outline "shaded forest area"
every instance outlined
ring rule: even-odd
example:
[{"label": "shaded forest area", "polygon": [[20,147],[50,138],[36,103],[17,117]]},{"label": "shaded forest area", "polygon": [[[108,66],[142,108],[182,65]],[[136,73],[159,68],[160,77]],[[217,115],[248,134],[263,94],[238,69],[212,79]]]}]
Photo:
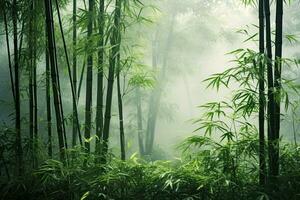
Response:
[{"label": "shaded forest area", "polygon": [[296,0],[228,0],[76,0],[1,0],[0,5],[0,173],[0,199],[123,199],[163,199],[183,199],[187,200],[206,199],[253,199],[264,200],[273,199],[300,200],[300,149],[299,145],[300,117],[300,45],[298,40],[300,32],[300,2]]}]

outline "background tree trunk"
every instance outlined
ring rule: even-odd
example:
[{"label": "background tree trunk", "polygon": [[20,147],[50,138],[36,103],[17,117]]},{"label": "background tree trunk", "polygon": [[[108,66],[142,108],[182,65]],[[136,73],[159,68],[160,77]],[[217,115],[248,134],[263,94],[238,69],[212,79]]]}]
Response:
[{"label": "background tree trunk", "polygon": [[141,104],[141,98],[140,87],[138,86],[137,85],[136,90],[137,112],[137,118],[138,136],[138,140],[140,156],[143,157],[145,153],[144,144],[143,127],[143,122]]},{"label": "background tree trunk", "polygon": [[146,149],[145,151],[146,155],[151,155],[152,153],[154,142],[157,117],[160,104],[160,101],[163,89],[163,80],[164,82],[166,76],[167,64],[170,48],[172,44],[175,19],[176,13],[174,12],[172,16],[169,31],[165,48],[163,54],[163,59],[162,68],[158,79],[158,83],[157,86],[153,92],[150,101],[148,119],[146,133]]}]

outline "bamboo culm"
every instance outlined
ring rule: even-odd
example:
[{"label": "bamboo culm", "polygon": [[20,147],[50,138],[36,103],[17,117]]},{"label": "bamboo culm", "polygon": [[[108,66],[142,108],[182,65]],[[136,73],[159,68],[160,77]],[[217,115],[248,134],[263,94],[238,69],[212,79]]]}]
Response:
[{"label": "bamboo culm", "polygon": [[73,27],[73,34],[72,38],[73,52],[72,56],[73,60],[72,62],[73,80],[73,87],[75,98],[75,104],[73,101],[73,117],[72,141],[72,147],[75,147],[77,143],[77,133],[78,135],[77,128],[77,122],[76,117],[78,120],[77,110],[77,104],[76,104],[78,100],[77,91],[77,56],[76,54],[77,38],[77,0],[73,0],[73,13],[72,17]]},{"label": "bamboo culm", "polygon": [[274,149],[274,172],[273,176],[278,176],[279,174],[279,149],[280,127],[280,117],[281,89],[281,72],[282,60],[281,62],[282,56],[282,45],[283,23],[283,0],[277,0],[276,3],[276,22],[275,43],[275,62],[274,75],[275,99],[275,103],[274,101],[275,107],[274,106],[275,112],[275,121],[274,126],[275,124]]},{"label": "bamboo culm", "polygon": [[[86,140],[85,141],[85,148],[87,153],[90,153],[90,142],[88,141],[91,136],[91,131],[92,105],[92,99],[93,79],[93,53],[89,50],[87,57],[87,65],[86,86],[86,95],[85,116],[85,132],[84,136]],[[87,31],[88,47],[90,47],[92,43],[91,42],[91,38],[93,31],[93,18],[94,4],[94,0],[89,0],[88,25]]]},{"label": "bamboo culm", "polygon": [[66,43],[63,30],[61,17],[60,14],[60,10],[58,5],[58,1],[56,0],[56,6],[58,14],[59,24],[61,35],[63,42],[65,56],[67,64],[69,80],[71,86],[72,100],[74,106],[75,104],[74,110],[75,114],[76,126],[79,138],[80,143],[82,146],[82,139],[81,135],[79,119],[78,117],[77,104],[75,88],[73,84],[72,76],[71,73],[71,69],[69,61],[69,59],[67,51]]},{"label": "bamboo culm", "polygon": [[51,78],[53,94],[54,105],[56,118],[56,123],[58,138],[60,155],[60,159],[64,162],[66,158],[64,150],[65,149],[64,132],[63,126],[64,122],[62,113],[61,109],[60,93],[57,72],[56,66],[57,64],[57,60],[55,51],[56,51],[55,45],[54,30],[53,22],[52,9],[52,4],[51,0],[45,0],[45,9],[46,21],[48,37],[47,39],[48,47],[51,72]]},{"label": "bamboo culm", "polygon": [[104,31],[105,27],[104,8],[105,4],[104,0],[99,1],[99,9],[98,26],[99,30],[98,32],[100,37],[99,40],[98,47],[99,45],[98,56],[98,62],[97,83],[97,98],[96,119],[96,136],[97,136],[96,141],[95,154],[99,156],[100,154],[101,148],[101,143],[103,132],[103,94],[104,96],[103,91],[104,88],[103,83],[104,71],[103,73],[104,67]]},{"label": "bamboo culm", "polygon": [[20,80],[19,73],[19,60],[18,39],[18,26],[17,28],[18,20],[18,10],[17,1],[13,0],[12,15],[13,24],[14,54],[14,66],[15,78],[14,76],[15,82],[15,118],[16,116],[15,121],[16,143],[16,149],[15,147],[16,155],[16,159],[17,173],[19,176],[23,174],[24,170],[23,165],[23,151],[22,147],[21,128],[21,123],[20,102],[20,85],[19,78]]},{"label": "bamboo culm", "polygon": [[[125,160],[126,159],[125,144],[125,140],[124,125],[123,108],[122,94],[121,90],[120,79],[120,71],[121,73],[120,64],[120,54],[118,54],[117,59],[117,90],[118,102],[119,120],[120,139],[121,159],[121,160]],[[120,41],[119,42],[120,44]]]},{"label": "bamboo culm", "polygon": [[108,148],[108,143],[110,127],[111,114],[112,98],[114,81],[116,62],[117,64],[117,58],[120,48],[120,44],[118,43],[120,35],[120,31],[119,30],[120,26],[121,10],[121,0],[116,0],[115,8],[114,23],[114,29],[111,38],[111,45],[112,47],[110,52],[109,61],[109,70],[108,75],[107,90],[106,101],[105,116],[103,132],[103,139],[102,152],[101,150],[102,156],[102,163],[106,163]]},{"label": "bamboo culm", "polygon": [[259,94],[259,181],[260,185],[265,185],[266,177],[266,170],[265,145],[265,70],[263,58],[264,56],[264,49],[265,51],[264,44],[264,7],[263,0],[259,0],[259,52],[260,54],[258,62],[259,62]]}]

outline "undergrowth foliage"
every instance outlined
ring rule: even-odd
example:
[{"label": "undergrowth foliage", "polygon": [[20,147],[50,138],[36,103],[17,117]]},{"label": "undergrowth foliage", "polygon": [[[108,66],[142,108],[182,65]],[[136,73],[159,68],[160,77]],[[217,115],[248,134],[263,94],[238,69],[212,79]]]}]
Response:
[{"label": "undergrowth foliage", "polygon": [[[115,199],[268,199],[280,196],[280,199],[297,199],[297,189],[300,185],[299,181],[300,171],[291,170],[290,166],[294,166],[294,169],[299,169],[300,152],[299,148],[295,149],[288,145],[282,146],[282,175],[280,179],[280,188],[285,193],[271,194],[264,193],[257,185],[257,164],[255,160],[256,154],[251,154],[257,151],[255,147],[257,142],[251,138],[246,139],[237,143],[229,145],[223,145],[217,144],[209,139],[204,137],[194,137],[187,140],[183,145],[186,149],[186,143],[193,143],[201,148],[193,154],[189,154],[190,157],[183,160],[171,161],[157,161],[150,163],[145,162],[134,155],[128,161],[124,162],[117,159],[112,159],[108,165],[94,165],[84,168],[82,166],[83,162],[73,160],[75,165],[64,166],[60,161],[54,160],[47,160],[40,168],[29,174],[21,178],[11,180],[8,184],[1,183],[1,198],[6,199]],[[238,150],[240,154],[238,168],[234,161],[235,157],[234,150]],[[242,143],[247,144],[242,148],[236,148]],[[206,150],[200,150],[205,143],[207,145]],[[252,152],[248,157],[248,150]],[[232,173],[236,169],[236,174]],[[253,146],[253,149],[248,147]]]}]

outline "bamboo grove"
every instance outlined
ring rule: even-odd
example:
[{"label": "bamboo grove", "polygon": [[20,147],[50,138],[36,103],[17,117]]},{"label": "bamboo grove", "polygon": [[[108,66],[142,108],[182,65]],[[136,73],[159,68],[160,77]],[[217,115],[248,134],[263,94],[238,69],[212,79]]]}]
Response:
[{"label": "bamboo grove", "polygon": [[[4,16],[8,53],[10,48],[8,19],[12,19],[13,28],[12,33],[14,37],[14,44],[13,60],[9,62],[12,91],[14,98],[16,114],[16,131],[17,135],[16,140],[18,147],[16,151],[19,175],[24,171],[22,164],[22,146],[21,142],[22,138],[20,118],[20,71],[19,66],[21,61],[26,60],[25,64],[28,69],[28,73],[29,81],[28,85],[29,91],[29,125],[30,147],[33,154],[35,146],[39,137],[38,132],[38,119],[37,78],[36,66],[38,59],[43,56],[45,60],[46,98],[47,114],[48,128],[47,126],[48,138],[48,156],[53,157],[52,136],[52,126],[55,125],[57,134],[60,155],[60,159],[64,161],[68,159],[65,154],[68,147],[75,146],[78,142],[88,153],[91,152],[90,147],[90,142],[86,141],[91,137],[92,105],[92,96],[97,95],[96,125],[97,129],[96,151],[98,155],[107,153],[107,145],[109,137],[110,113],[115,72],[119,71],[120,59],[119,55],[122,29],[121,24],[121,10],[124,10],[128,3],[119,1],[116,2],[115,9],[111,16],[114,22],[113,27],[106,27],[105,22],[107,17],[105,13],[105,2],[101,1],[98,6],[92,1],[88,1],[87,26],[87,47],[91,45],[93,34],[99,34],[99,46],[101,47],[96,54],[88,50],[86,57],[86,101],[84,135],[82,135],[81,124],[79,120],[77,106],[80,89],[77,83],[77,54],[76,50],[77,38],[77,13],[76,1],[73,2],[73,42],[72,63],[71,63],[60,12],[60,7],[65,2],[53,1],[47,1],[43,2],[31,1],[29,6],[24,6],[26,10],[20,10],[26,2],[16,1],[12,2],[4,1],[1,6]],[[63,107],[59,65],[58,59],[57,40],[57,36],[60,36],[63,44],[64,58],[68,73],[73,109],[72,123],[73,129],[71,146],[67,140],[65,116]],[[107,39],[109,40],[112,47],[107,58],[109,61],[109,75],[107,87],[107,106],[103,108],[103,78],[104,55],[105,51],[104,47]],[[93,56],[97,55],[97,93],[93,94],[92,78],[93,70]],[[118,98],[120,113],[120,117],[122,116],[122,96],[120,88],[120,77],[119,72],[117,72]],[[124,147],[124,131],[122,127],[122,118],[120,118],[120,127],[122,144]],[[26,20],[20,23],[18,19],[19,14],[26,14]],[[44,51],[38,48],[38,42],[44,42],[45,46]],[[125,150],[123,146],[122,151],[122,159],[125,159]],[[18,53],[26,47],[26,55]],[[51,110],[51,103],[53,100],[54,110]],[[112,31],[111,35],[107,35],[106,31]],[[37,166],[37,161],[33,161],[33,165]],[[44,34],[37,30],[44,29]],[[7,55],[11,60],[11,52]],[[56,19],[58,22],[58,27],[55,23]],[[39,40],[36,38],[44,38]],[[53,116],[55,120],[53,124]],[[31,156],[36,159],[34,155]]]},{"label": "bamboo grove", "polygon": [[[19,174],[23,174],[24,168],[22,164],[22,151],[21,136],[25,137],[21,132],[20,113],[20,91],[18,62],[24,61],[29,79],[28,87],[29,95],[29,136],[33,167],[37,167],[39,163],[34,152],[39,139],[38,122],[37,74],[36,70],[38,61],[44,58],[45,68],[47,131],[47,139],[48,157],[53,158],[53,125],[56,129],[59,149],[60,160],[68,163],[68,156],[66,150],[79,144],[87,153],[91,153],[90,141],[92,129],[92,97],[96,95],[96,130],[95,155],[102,158],[97,160],[105,163],[108,150],[111,112],[114,84],[117,84],[117,98],[119,113],[121,153],[121,158],[125,161],[125,138],[123,120],[122,98],[124,94],[121,88],[121,67],[120,50],[122,34],[126,28],[122,20],[124,17],[122,11],[129,12],[131,18],[138,23],[139,17],[134,13],[138,9],[142,9],[143,3],[137,2],[115,1],[114,9],[110,14],[106,11],[110,5],[104,1],[97,2],[91,1],[83,3],[88,12],[82,13],[81,20],[86,20],[86,41],[83,65],[79,75],[77,70],[78,52],[77,45],[80,41],[77,36],[79,31],[78,26],[78,13],[77,2],[73,0],[72,35],[72,49],[71,53],[65,37],[65,33],[59,7],[64,7],[65,2],[55,1],[36,2],[31,0],[30,6],[25,6],[26,2],[13,2],[5,1],[1,5],[3,11],[8,54],[8,58],[11,59],[10,46],[10,28],[8,19],[13,19],[13,28],[12,33],[14,37],[14,55],[19,55],[9,62],[10,76],[16,111],[16,124],[18,149],[16,153],[18,162]],[[60,80],[60,66],[57,43],[58,37],[62,45],[64,65],[66,65],[70,88],[73,107],[72,122],[72,138],[70,143],[67,132]],[[80,122],[77,105],[81,94],[85,71],[86,69],[85,110],[84,122]],[[104,67],[108,62],[107,93],[104,92]],[[93,87],[93,73],[97,73],[97,85]],[[95,40],[95,34],[97,38],[97,50],[90,48]],[[20,15],[24,15],[24,21],[14,19]],[[44,50],[40,49],[38,42],[44,42]],[[131,3],[135,5],[134,11],[130,10]],[[20,54],[23,49],[27,55]],[[44,30],[44,34],[37,30]],[[114,23],[107,24],[110,20]],[[93,71],[96,65],[96,72]],[[97,88],[96,92],[92,88]],[[52,101],[54,106],[52,111]],[[104,98],[106,103],[104,107]]]},{"label": "bamboo grove", "polygon": [[[1,199],[178,199],[298,199],[300,183],[300,150],[297,142],[299,93],[298,72],[299,59],[296,49],[295,58],[284,58],[289,53],[287,45],[297,44],[297,36],[287,33],[286,26],[297,32],[300,24],[293,26],[287,23],[297,22],[299,15],[284,12],[297,1],[241,0],[237,2],[213,0],[197,1],[166,0],[150,2],[142,0],[3,0],[0,3],[0,44],[5,53],[3,72],[9,89],[6,101],[0,101],[9,111],[4,110],[5,119],[0,127],[0,173]],[[187,98],[189,107],[193,109],[188,79],[198,61],[203,63],[218,62],[218,58],[205,52],[210,52],[209,45],[217,50],[219,37],[230,44],[237,44],[231,30],[214,31],[225,16],[214,16],[220,5],[227,8],[238,5],[255,13],[255,24],[235,31],[245,39],[242,47],[231,51],[225,55],[232,57],[229,68],[198,81],[208,87],[199,92],[202,101],[207,90],[225,93],[228,89],[230,96],[219,100],[218,94],[213,101],[199,105],[200,115],[193,116],[192,125],[196,127],[190,136],[183,135],[179,144],[173,144],[180,154],[174,153],[173,157],[164,155],[162,134],[158,130],[165,133],[168,141],[173,130],[165,130],[162,126],[162,115],[171,118],[177,114],[168,97],[173,91],[176,99]],[[178,86],[179,77],[183,79],[186,94],[181,94]],[[286,134],[294,139],[285,141]],[[294,15],[293,20],[282,17]],[[186,42],[191,48],[184,49]],[[190,37],[189,32],[196,32]],[[204,55],[199,59],[199,52]]]}]

